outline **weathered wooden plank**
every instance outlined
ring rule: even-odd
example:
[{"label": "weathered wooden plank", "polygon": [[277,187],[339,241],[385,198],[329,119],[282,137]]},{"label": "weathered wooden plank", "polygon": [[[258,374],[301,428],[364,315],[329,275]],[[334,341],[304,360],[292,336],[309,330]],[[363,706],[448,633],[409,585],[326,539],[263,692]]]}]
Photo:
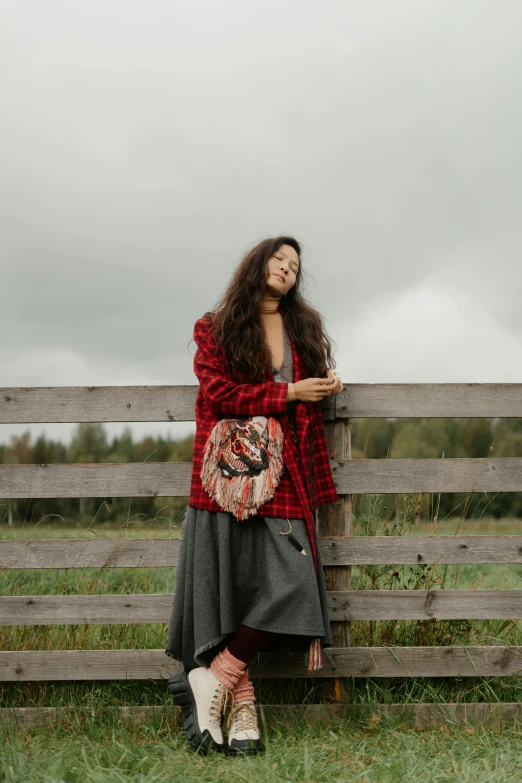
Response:
[{"label": "weathered wooden plank", "polygon": [[88,422],[195,421],[195,403],[198,385],[152,385],[148,386],[98,386],[12,387],[0,388],[0,423]]},{"label": "weathered wooden plank", "polygon": [[510,535],[474,535],[436,536],[416,535],[412,536],[355,536],[347,539],[328,537],[320,539],[320,550],[323,563],[328,565],[399,564],[435,564],[522,563],[522,536]]},{"label": "weathered wooden plank", "polygon": [[[427,564],[522,563],[522,536],[507,535],[497,536],[482,535],[478,536],[394,536],[318,537],[323,566],[342,566],[362,564]],[[86,540],[68,539],[18,540],[0,540],[0,569],[23,569],[165,567],[176,567],[181,539],[128,538],[124,539]],[[338,586],[330,583],[332,589]]]},{"label": "weathered wooden plank", "polygon": [[126,623],[139,624],[168,622],[172,604],[172,594],[142,594],[138,593],[121,595],[45,595],[23,596],[0,596],[0,626],[21,625],[119,624]]},{"label": "weathered wooden plank", "polygon": [[136,463],[13,465],[0,465],[0,498],[91,497],[148,497],[153,496],[182,497],[189,496],[192,462],[142,462]]},{"label": "weathered wooden plank", "polygon": [[[522,647],[509,646],[481,647],[474,646],[460,647],[372,647],[324,648],[324,668],[308,675],[304,654],[286,651],[279,653],[262,653],[248,666],[251,677],[285,678],[290,677],[407,677],[504,676],[519,675],[522,670]],[[0,652],[0,681],[47,681],[164,679],[181,670],[182,664],[166,655],[164,650],[88,650],[12,651]]]},{"label": "weathered wooden plank", "polygon": [[522,383],[481,383],[399,384],[344,384],[344,389],[336,398],[336,417],[350,417],[354,418],[371,417],[522,417]]},{"label": "weathered wooden plank", "polygon": [[76,539],[10,540],[0,540],[0,568],[8,569],[98,568],[161,567],[176,567],[180,543],[180,539],[123,538],[119,539],[86,540]]},{"label": "weathered wooden plank", "polygon": [[[132,463],[16,465],[0,465],[0,498],[85,497],[104,497],[189,496],[192,462]],[[434,492],[507,492],[522,491],[522,458],[382,459],[331,460],[332,471],[339,494]]]},{"label": "weathered wooden plank", "polygon": [[[110,386],[0,387],[0,423],[86,422],[195,421],[195,401],[199,386],[193,385]],[[335,401],[331,398],[320,401],[324,419],[334,418]]]},{"label": "weathered wooden plank", "polygon": [[[0,423],[156,421],[193,421],[195,399],[199,385],[155,386],[0,387]],[[344,389],[336,398],[337,417],[522,417],[522,383],[449,383],[444,384],[344,384]],[[325,405],[325,418],[331,418],[329,400]]]},{"label": "weathered wooden plank", "polygon": [[[349,590],[328,592],[328,603],[331,622],[367,620],[522,619],[522,590]],[[138,594],[0,596],[0,625],[38,625],[150,623],[168,623],[172,605],[172,596],[168,594],[142,594]]]},{"label": "weathered wooden plank", "polygon": [[[478,727],[482,726],[491,729],[517,724],[522,720],[522,705],[518,703],[500,703],[436,703],[414,704],[387,704],[377,705],[376,712],[384,716],[388,716],[392,719],[420,731],[438,726],[447,727],[452,724],[462,726]],[[376,725],[374,719],[371,725]]]},{"label": "weathered wooden plank", "polygon": [[417,493],[440,492],[507,492],[522,491],[522,458],[508,458],[377,459],[332,460],[331,465],[334,478],[339,493]]},{"label": "weathered wooden plank", "polygon": [[[0,708],[0,723],[8,723],[23,728],[47,724],[54,725],[65,719],[70,725],[71,721],[82,723],[110,716],[134,725],[147,724],[156,719],[182,724],[182,709],[174,705],[105,705],[94,708],[90,705],[88,711],[74,707],[36,707]],[[257,709],[263,720],[263,725],[270,726],[298,721],[302,724],[313,726],[320,724],[327,726],[344,717],[362,714],[364,705],[350,705],[347,710],[340,709],[340,705],[328,704],[284,705],[266,705],[258,704]],[[386,708],[391,705],[381,705]]]},{"label": "weathered wooden plank", "polygon": [[[496,728],[518,724],[522,719],[522,705],[518,703],[428,703],[417,704],[405,703],[371,705],[371,716],[367,704],[355,704],[324,703],[301,705],[257,705],[263,724],[272,727],[297,721],[302,725],[332,727],[343,718],[356,719],[367,718],[373,727],[384,718],[389,718],[401,725],[412,727],[420,731],[438,726],[445,726],[449,723],[460,726]],[[103,716],[111,716],[135,725],[147,724],[156,719],[182,724],[182,709],[174,705],[105,705],[93,710],[90,705],[88,713],[76,707],[18,707],[0,708],[0,722],[12,724],[22,728],[44,725],[57,725],[63,720],[79,722],[98,720]]]},{"label": "weathered wooden plank", "polygon": [[88,680],[132,680],[163,679],[182,670],[182,664],[172,659],[162,650],[133,649],[129,650],[68,650],[0,652],[0,681],[65,681]]},{"label": "weathered wooden plank", "polygon": [[462,589],[410,590],[354,590],[341,593],[330,592],[328,596],[331,619],[344,618],[352,620],[437,620],[462,619],[478,620],[491,619],[522,619],[522,590],[466,590]]}]

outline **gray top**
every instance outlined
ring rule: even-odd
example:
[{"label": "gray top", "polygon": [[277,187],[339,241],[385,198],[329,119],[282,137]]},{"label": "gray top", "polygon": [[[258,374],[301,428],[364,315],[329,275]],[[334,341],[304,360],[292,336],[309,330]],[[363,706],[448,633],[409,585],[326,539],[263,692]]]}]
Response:
[{"label": "gray top", "polygon": [[284,323],[284,319],[282,319],[283,333],[283,360],[281,368],[279,371],[271,364],[275,381],[291,383],[293,382],[293,364],[291,347],[288,334]]}]

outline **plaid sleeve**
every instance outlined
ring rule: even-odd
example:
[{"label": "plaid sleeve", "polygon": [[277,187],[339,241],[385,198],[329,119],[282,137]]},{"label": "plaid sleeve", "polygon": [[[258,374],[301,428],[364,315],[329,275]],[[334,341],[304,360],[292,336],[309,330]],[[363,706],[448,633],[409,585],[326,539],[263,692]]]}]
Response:
[{"label": "plaid sleeve", "polygon": [[210,410],[218,417],[235,416],[266,415],[286,412],[288,383],[284,382],[246,383],[241,384],[231,381],[226,374],[222,359],[215,350],[211,333],[211,325],[206,319],[202,318],[196,322],[193,335],[197,348],[194,358],[194,371],[198,379],[203,396]]}]

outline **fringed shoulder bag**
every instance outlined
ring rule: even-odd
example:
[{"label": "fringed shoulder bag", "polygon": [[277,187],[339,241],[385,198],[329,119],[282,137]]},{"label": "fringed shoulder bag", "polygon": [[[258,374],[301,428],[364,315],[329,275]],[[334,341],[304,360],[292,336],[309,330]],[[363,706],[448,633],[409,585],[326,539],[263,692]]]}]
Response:
[{"label": "fringed shoulder bag", "polygon": [[283,429],[275,417],[255,416],[247,418],[223,419],[216,423],[207,440],[202,461],[201,478],[204,489],[224,510],[230,512],[238,519],[244,520],[257,512],[258,508],[273,497],[283,472]]}]

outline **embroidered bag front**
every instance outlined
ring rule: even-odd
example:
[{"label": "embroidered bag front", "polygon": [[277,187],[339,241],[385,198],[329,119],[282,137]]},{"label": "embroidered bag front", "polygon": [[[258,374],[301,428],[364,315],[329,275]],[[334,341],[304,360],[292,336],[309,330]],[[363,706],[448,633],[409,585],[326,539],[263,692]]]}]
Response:
[{"label": "embroidered bag front", "polygon": [[202,461],[201,478],[204,489],[224,510],[230,512],[238,519],[247,519],[249,515],[255,514],[260,506],[272,498],[280,480],[283,470],[282,454],[283,450],[283,429],[275,417],[255,416],[247,418],[223,419],[216,423],[207,440]]}]

